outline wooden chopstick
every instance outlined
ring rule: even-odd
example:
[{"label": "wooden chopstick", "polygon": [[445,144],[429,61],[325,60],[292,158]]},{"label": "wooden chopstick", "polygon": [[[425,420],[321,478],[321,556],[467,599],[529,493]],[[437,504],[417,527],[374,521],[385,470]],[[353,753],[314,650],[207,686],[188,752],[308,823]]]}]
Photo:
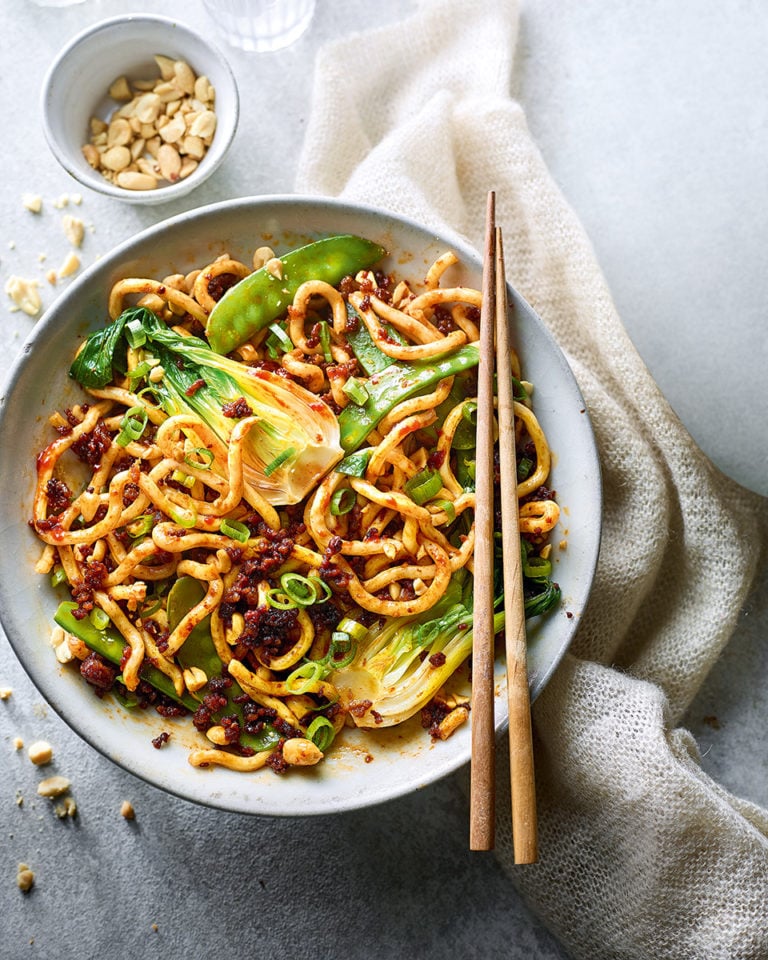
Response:
[{"label": "wooden chopstick", "polygon": [[470,850],[488,850],[493,849],[495,837],[495,767],[493,577],[494,552],[493,459],[493,419],[494,334],[496,303],[496,260],[495,193],[489,192],[487,201],[480,332],[480,360],[478,370],[478,393],[475,485],[476,489],[474,565],[474,600],[472,666],[470,809]]},{"label": "wooden chopstick", "polygon": [[530,700],[527,667],[527,649],[519,526],[518,501],[516,494],[517,480],[513,393],[511,375],[509,331],[505,273],[501,230],[497,227],[495,247],[496,312],[495,319],[500,472],[502,528],[503,574],[505,605],[505,639],[509,717],[509,748],[514,859],[516,864],[530,864],[538,860],[537,824]]}]

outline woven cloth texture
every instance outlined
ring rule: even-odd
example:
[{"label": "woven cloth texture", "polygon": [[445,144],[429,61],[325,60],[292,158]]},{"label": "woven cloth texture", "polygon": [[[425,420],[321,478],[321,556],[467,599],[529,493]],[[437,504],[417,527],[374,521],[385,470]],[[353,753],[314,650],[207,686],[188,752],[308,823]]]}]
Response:
[{"label": "woven cloth texture", "polygon": [[[569,652],[534,706],[540,860],[535,866],[514,867],[509,814],[498,810],[496,853],[518,892],[575,958],[701,960],[768,958],[768,813],[728,793],[701,770],[695,741],[678,723],[733,631],[766,543],[766,502],[723,477],[701,453],[660,393],[622,326],[587,236],[551,178],[511,91],[519,12],[515,0],[422,0],[409,20],[332,43],[318,52],[312,111],[295,183],[298,191],[372,204],[462,236],[481,250],[486,192],[495,190],[509,280],[534,307],[561,346],[585,397],[596,435],[603,474],[602,544],[592,594]],[[501,759],[497,772],[502,783],[508,775]]]}]

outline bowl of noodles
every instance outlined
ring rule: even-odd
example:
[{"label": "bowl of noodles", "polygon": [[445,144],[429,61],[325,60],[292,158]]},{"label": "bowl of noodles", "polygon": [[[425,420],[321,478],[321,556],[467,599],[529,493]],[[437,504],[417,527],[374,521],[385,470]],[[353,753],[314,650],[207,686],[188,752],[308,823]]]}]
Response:
[{"label": "bowl of noodles", "polygon": [[[0,559],[1,623],[17,656],[46,700],[83,739],[123,768],[177,796],[231,811],[271,815],[305,815],[344,811],[389,800],[447,775],[470,759],[475,433],[481,262],[464,242],[377,209],[322,199],[276,197],[234,200],[191,211],[146,230],[102,259],[66,291],[36,327],[11,372],[0,411],[5,548]],[[541,691],[567,649],[587,601],[599,548],[601,495],[598,460],[585,403],[563,355],[531,307],[510,290],[511,362],[518,451],[518,491],[532,698]],[[501,650],[496,662],[496,725],[506,722],[504,666]]]}]

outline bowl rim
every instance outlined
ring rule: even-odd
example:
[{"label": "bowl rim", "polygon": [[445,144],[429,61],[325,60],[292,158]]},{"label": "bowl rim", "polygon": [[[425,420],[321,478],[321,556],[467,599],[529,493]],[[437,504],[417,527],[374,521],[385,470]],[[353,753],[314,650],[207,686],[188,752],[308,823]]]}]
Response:
[{"label": "bowl rim", "polygon": [[[0,388],[0,428],[5,418],[7,403],[38,342],[45,340],[58,313],[66,310],[88,285],[93,275],[165,231],[196,217],[223,214],[231,209],[269,207],[276,208],[303,205],[381,218],[455,245],[461,258],[468,256],[480,263],[482,258],[476,249],[451,228],[435,229],[407,216],[372,205],[331,198],[293,194],[280,194],[235,198],[203,205],[159,221],[121,242],[79,276],[45,312],[23,344]],[[88,729],[84,729],[38,683],[19,646],[3,622],[2,631],[22,667],[34,686],[50,706],[76,735],[113,763],[152,786],[185,800],[224,811],[259,816],[310,816],[353,811],[399,798],[455,772],[470,761],[457,750],[445,756],[426,779],[415,782],[412,778],[388,784],[387,789],[374,797],[362,794],[349,796],[331,810],[318,804],[302,806],[300,811],[264,807],[253,809],[222,800],[220,795],[210,797],[190,794],[182,788],[158,782],[139,765],[109,752]],[[602,474],[594,431],[582,392],[568,361],[553,335],[540,317],[512,286],[507,284],[514,297],[536,320],[539,331],[549,343],[574,392],[583,404],[587,467],[594,478],[592,489],[594,512],[591,537],[593,546],[582,568],[583,587],[579,596],[579,615],[567,620],[556,656],[551,658],[546,668],[529,679],[532,702],[538,697],[570,647],[582,614],[589,601],[600,550],[603,499]],[[499,721],[498,711],[504,698],[496,695],[496,736],[507,727],[506,715]],[[0,580],[0,611],[5,608],[5,585]],[[52,664],[51,677],[56,672]]]},{"label": "bowl rim", "polygon": [[[59,51],[49,66],[43,79],[39,98],[42,128],[48,146],[54,157],[67,173],[84,186],[111,198],[139,205],[153,205],[172,201],[187,194],[210,177],[223,161],[231,145],[238,127],[240,111],[240,99],[237,81],[229,61],[216,43],[183,21],[176,18],[151,13],[135,12],[102,19],[86,27],[69,39]],[[59,142],[54,133],[49,114],[51,95],[60,66],[82,43],[101,33],[130,22],[145,22],[171,28],[179,34],[186,35],[209,50],[226,77],[232,101],[232,121],[225,127],[221,126],[217,112],[216,136],[221,138],[217,143],[215,155],[209,157],[210,150],[203,159],[209,159],[210,163],[202,163],[184,180],[145,191],[132,191],[113,185],[93,170],[93,175],[72,162],[67,152],[59,149]]]}]

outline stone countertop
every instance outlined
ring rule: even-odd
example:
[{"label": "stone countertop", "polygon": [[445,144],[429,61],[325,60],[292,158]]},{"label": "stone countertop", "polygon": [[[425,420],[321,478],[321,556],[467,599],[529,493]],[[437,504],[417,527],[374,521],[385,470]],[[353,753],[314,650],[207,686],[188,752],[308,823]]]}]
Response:
[{"label": "stone countertop", "polygon": [[[384,806],[333,817],[272,819],[223,814],[166,795],[121,770],[88,747],[45,705],[6,644],[0,641],[0,687],[14,691],[0,706],[0,909],[0,957],[48,956],[63,960],[111,956],[261,958],[301,950],[321,958],[485,958],[503,951],[510,960],[567,958],[567,954],[527,910],[490,854],[469,853],[465,771]],[[553,0],[523,2],[515,89],[554,177],[583,220],[630,334],[672,405],[708,455],[739,482],[766,494],[766,421],[758,371],[765,369],[766,328],[759,322],[768,284],[760,252],[766,245],[764,156],[768,142],[768,109],[765,104],[767,12],[748,3],[622,1],[607,9],[595,0],[565,6]],[[412,0],[322,2],[308,34],[287,50],[259,56],[227,51],[245,102],[258,101],[258,111],[245,109],[233,150],[213,178],[187,198],[152,209],[119,204],[75,187],[47,150],[39,121],[38,94],[47,65],[63,43],[90,23],[125,11],[121,0],[92,0],[67,8],[38,8],[28,0],[13,0],[0,10],[5,54],[0,83],[9,119],[4,152],[0,284],[11,274],[39,277],[46,305],[69,280],[53,289],[41,278],[67,254],[60,218],[69,210],[85,221],[84,266],[145,226],[191,207],[239,195],[292,192],[297,153],[310,109],[313,53],[322,40],[408,14]],[[761,745],[767,704],[763,685],[768,654],[760,645],[768,615],[765,577],[747,602],[739,630],[689,712],[688,725],[701,745],[705,768],[735,793],[768,806],[768,767]],[[79,815],[61,820],[35,790],[40,773],[12,743],[47,739],[55,749],[52,771],[71,777]],[[3,310],[3,377],[33,324],[29,316]],[[22,895],[14,882],[19,861],[30,864],[38,878],[31,894]],[[208,31],[211,26],[200,4],[189,0],[182,19]],[[20,196],[29,192],[44,197],[41,215],[23,209]],[[134,9],[171,15],[177,4],[134,2]],[[137,819],[123,820],[122,801],[132,801]]]}]

